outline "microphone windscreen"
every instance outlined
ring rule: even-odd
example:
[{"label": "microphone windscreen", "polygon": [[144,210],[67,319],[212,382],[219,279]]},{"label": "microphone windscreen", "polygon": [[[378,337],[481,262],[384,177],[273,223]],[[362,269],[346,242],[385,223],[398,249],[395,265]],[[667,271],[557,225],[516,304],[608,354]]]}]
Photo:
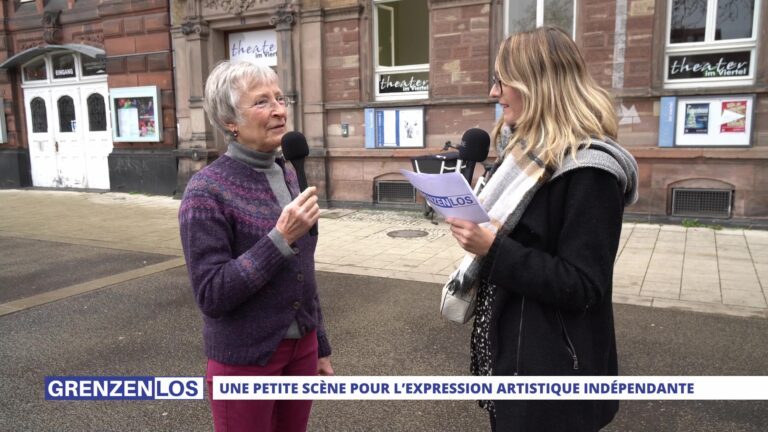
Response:
[{"label": "microphone windscreen", "polygon": [[462,137],[462,142],[459,148],[459,159],[466,161],[483,162],[487,158],[490,146],[490,135],[485,131],[478,128],[473,128],[466,131]]},{"label": "microphone windscreen", "polygon": [[281,141],[281,145],[284,158],[289,161],[293,161],[303,159],[307,157],[309,153],[309,150],[306,138],[302,133],[295,131],[291,131],[284,134]]}]

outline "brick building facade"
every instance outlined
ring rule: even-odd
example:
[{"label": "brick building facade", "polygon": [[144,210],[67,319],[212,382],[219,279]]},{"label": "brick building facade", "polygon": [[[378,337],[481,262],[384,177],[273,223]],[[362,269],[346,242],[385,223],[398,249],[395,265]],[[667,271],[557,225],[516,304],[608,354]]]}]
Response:
[{"label": "brick building facade", "polygon": [[175,104],[168,1],[151,0],[16,0],[2,2],[0,29],[0,86],[3,96],[6,132],[0,145],[0,181],[3,187],[35,186],[130,191],[159,194],[175,193],[177,172]]},{"label": "brick building facade", "polygon": [[[675,8],[697,3],[692,1],[654,0],[610,1],[593,0],[581,2],[577,39],[589,64],[592,75],[615,95],[622,122],[619,132],[620,142],[630,149],[640,164],[640,201],[628,210],[652,219],[665,216],[728,218],[764,223],[768,217],[768,59],[768,1],[721,1],[708,3],[708,28],[717,18],[717,29],[706,28],[715,35],[686,36],[686,40],[675,43]],[[722,78],[670,79],[679,53],[694,58],[712,52],[720,58],[730,61],[727,56],[740,51],[750,51],[748,77],[730,82]],[[709,104],[713,124],[717,113],[729,100],[749,102],[745,124],[739,129],[717,134],[718,130],[728,130],[727,122],[709,126],[711,139],[693,140],[699,131],[695,128],[687,128],[681,116],[686,109],[699,103]],[[729,43],[725,31],[725,11],[744,18],[739,27],[744,32]],[[686,16],[704,15],[703,11],[688,10]],[[697,25],[687,25],[689,34],[697,29]],[[736,144],[732,138],[743,138]]]},{"label": "brick building facade", "polygon": [[[327,206],[418,205],[408,191],[402,196],[395,187],[404,180],[397,170],[411,167],[411,158],[439,152],[446,141],[457,142],[464,131],[475,126],[490,131],[498,114],[488,95],[494,58],[499,42],[510,32],[552,22],[569,30],[582,49],[594,77],[614,94],[621,124],[619,140],[637,157],[641,169],[640,200],[628,213],[650,220],[689,217],[758,221],[768,220],[768,70],[765,26],[767,5],[765,0],[556,0],[546,2],[495,0],[380,0],[234,1],[190,1],[176,3],[172,30],[177,63],[177,82],[189,84],[178,92],[180,144],[179,184],[223,151],[223,142],[202,119],[202,84],[213,63],[233,56],[232,43],[250,32],[273,31],[277,58],[274,65],[291,100],[292,127],[307,135],[311,151],[306,165],[310,183],[318,185]],[[719,60],[723,70],[735,65],[722,76],[697,75],[707,64],[714,68]],[[410,141],[400,136],[415,123],[417,139]],[[672,75],[682,70],[684,79]]]},{"label": "brick building facade", "polygon": [[[557,24],[571,32],[584,53],[592,75],[615,96],[620,120],[619,141],[635,155],[640,165],[640,201],[627,211],[646,220],[692,217],[768,222],[768,57],[767,0],[194,0],[152,1],[38,0],[3,2],[0,48],[0,88],[4,93],[7,139],[0,147],[3,185],[34,185],[35,166],[47,167],[37,148],[43,148],[31,110],[35,92],[53,91],[57,80],[28,81],[23,69],[43,55],[52,74],[61,48],[73,54],[76,65],[84,67],[88,56],[105,59],[105,73],[71,80],[83,86],[105,82],[104,98],[129,105],[107,107],[111,136],[121,121],[140,121],[134,132],[143,138],[148,95],[123,95],[118,89],[157,89],[155,122],[162,123],[153,139],[113,139],[108,150],[109,189],[181,194],[190,176],[224,152],[224,140],[207,121],[202,108],[203,86],[209,70],[220,60],[245,56],[275,67],[289,103],[290,128],[304,132],[311,147],[305,170],[327,206],[421,206],[397,170],[411,167],[411,158],[440,152],[446,140],[456,143],[468,128],[491,130],[499,111],[488,95],[496,50],[505,34],[543,24]],[[64,126],[58,117],[50,117],[54,133]],[[52,105],[54,96],[40,97]],[[64,142],[48,137],[53,146]],[[141,102],[135,111],[130,101]],[[67,157],[57,156],[64,167]]]}]

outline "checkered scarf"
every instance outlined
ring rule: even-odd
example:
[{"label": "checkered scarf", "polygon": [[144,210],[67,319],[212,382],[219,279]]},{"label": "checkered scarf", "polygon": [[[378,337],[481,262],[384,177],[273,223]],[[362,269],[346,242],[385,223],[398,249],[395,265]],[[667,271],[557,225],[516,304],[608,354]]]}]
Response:
[{"label": "checkered scarf", "polygon": [[[589,167],[599,168],[614,174],[624,190],[625,206],[634,203],[637,199],[637,165],[632,155],[612,140],[600,141],[593,138],[589,147],[578,151],[575,159],[571,154],[567,156],[557,171],[545,165],[538,156],[525,152],[521,145],[515,146],[498,167],[478,198],[491,220],[480,225],[494,232],[496,237],[506,237],[515,228],[532,198],[541,186],[548,181],[574,169]],[[455,272],[450,275],[447,285],[450,291],[464,294],[477,287],[479,274],[484,257],[479,257],[468,252]]]}]

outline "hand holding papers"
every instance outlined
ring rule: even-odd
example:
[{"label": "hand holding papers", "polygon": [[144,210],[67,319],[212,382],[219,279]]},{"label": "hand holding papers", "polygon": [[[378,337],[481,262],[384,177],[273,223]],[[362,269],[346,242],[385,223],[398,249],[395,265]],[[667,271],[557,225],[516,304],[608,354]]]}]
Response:
[{"label": "hand holding papers", "polygon": [[442,174],[421,174],[401,169],[400,171],[406,178],[425,198],[432,208],[445,218],[450,217],[467,220],[479,224],[490,220],[486,212],[479,203],[466,179],[460,174],[455,172]]}]

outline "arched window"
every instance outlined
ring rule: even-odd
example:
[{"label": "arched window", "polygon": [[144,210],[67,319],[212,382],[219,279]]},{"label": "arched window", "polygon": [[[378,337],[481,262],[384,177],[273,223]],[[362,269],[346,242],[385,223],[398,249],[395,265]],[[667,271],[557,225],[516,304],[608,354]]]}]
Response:
[{"label": "arched window", "polygon": [[95,93],[88,96],[87,101],[89,128],[90,131],[106,131],[107,126],[106,123],[106,115],[104,99],[102,95],[97,93]]},{"label": "arched window", "polygon": [[32,125],[33,133],[47,133],[47,115],[45,103],[43,99],[39,97],[34,97],[30,103],[31,109],[32,121]]},{"label": "arched window", "polygon": [[57,103],[59,118],[59,132],[73,132],[76,126],[75,124],[76,120],[73,99],[68,96],[63,96],[58,99]]}]

